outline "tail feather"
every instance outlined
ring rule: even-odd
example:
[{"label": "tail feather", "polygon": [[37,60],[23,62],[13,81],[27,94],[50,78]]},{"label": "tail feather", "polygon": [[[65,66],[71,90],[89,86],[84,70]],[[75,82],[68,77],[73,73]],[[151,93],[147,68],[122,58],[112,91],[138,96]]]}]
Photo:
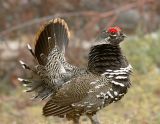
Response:
[{"label": "tail feather", "polygon": [[33,92],[33,90],[36,94],[33,98],[33,99],[37,98],[42,99],[42,100],[47,98],[51,96],[54,92],[53,89],[46,85],[45,85],[43,81],[39,80],[31,80],[19,78],[17,79],[22,82],[23,86],[25,86],[27,89],[26,88],[25,92]]},{"label": "tail feather", "polygon": [[28,44],[27,43],[27,47],[30,52],[34,58],[36,58],[35,54],[32,49],[30,45]]},{"label": "tail feather", "polygon": [[55,46],[55,44],[58,46],[61,51],[65,51],[66,46],[67,47],[69,39],[69,32],[67,24],[63,19],[57,18],[56,19],[49,21],[49,23],[42,27],[38,33],[36,39],[35,51],[35,55],[37,59],[40,64],[45,65],[46,63],[46,61],[44,62],[41,57],[42,52],[45,56],[49,56],[48,55]]},{"label": "tail feather", "polygon": [[38,62],[36,66],[32,66],[28,65],[22,61],[20,59],[20,63],[24,69],[26,69],[32,71],[35,76],[38,76],[34,79],[28,79],[30,80],[23,79],[19,79],[27,89],[26,92],[34,92],[37,94],[33,97],[36,98],[44,99],[56,93],[58,88],[59,88],[66,78],[63,77],[65,77],[64,73],[66,73],[62,63],[64,63],[65,59],[64,56],[65,50],[68,44],[69,38],[69,32],[67,24],[63,19],[57,18],[52,20],[48,23],[42,27],[36,36],[35,48],[33,52],[32,48],[28,43],[27,47],[30,52]]}]

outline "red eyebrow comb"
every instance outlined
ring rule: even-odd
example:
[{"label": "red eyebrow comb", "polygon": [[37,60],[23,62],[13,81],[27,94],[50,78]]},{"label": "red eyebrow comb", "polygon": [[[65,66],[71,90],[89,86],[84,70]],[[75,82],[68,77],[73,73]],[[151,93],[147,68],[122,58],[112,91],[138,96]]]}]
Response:
[{"label": "red eyebrow comb", "polygon": [[113,27],[111,27],[106,31],[112,33],[116,33],[120,31],[122,31],[120,30],[122,29],[117,26]]}]

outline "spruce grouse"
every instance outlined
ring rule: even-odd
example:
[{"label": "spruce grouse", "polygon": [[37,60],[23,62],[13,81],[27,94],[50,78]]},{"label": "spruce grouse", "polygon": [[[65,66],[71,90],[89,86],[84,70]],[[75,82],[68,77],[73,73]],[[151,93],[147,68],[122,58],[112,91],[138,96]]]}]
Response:
[{"label": "spruce grouse", "polygon": [[32,71],[34,74],[33,78],[29,79],[25,79],[19,78],[19,79],[27,88],[26,92],[32,92],[32,90],[36,94],[34,98],[47,99],[48,101],[43,108],[43,116],[53,116],[64,117],[74,122],[74,124],[78,124],[81,115],[87,115],[90,119],[93,124],[100,124],[96,116],[96,112],[108,105],[119,100],[126,94],[128,89],[130,86],[130,77],[132,68],[125,57],[122,52],[119,44],[124,40],[125,36],[122,31],[119,27],[111,27],[102,31],[90,49],[88,57],[88,64],[86,68],[79,68],[68,63],[65,58],[65,54],[69,40],[70,33],[68,27],[66,23],[63,19],[57,18],[52,20],[41,28],[37,35],[35,43],[35,47],[34,52],[29,44],[27,45],[29,50],[38,63],[34,66],[29,66],[22,61],[20,61],[23,68]]}]

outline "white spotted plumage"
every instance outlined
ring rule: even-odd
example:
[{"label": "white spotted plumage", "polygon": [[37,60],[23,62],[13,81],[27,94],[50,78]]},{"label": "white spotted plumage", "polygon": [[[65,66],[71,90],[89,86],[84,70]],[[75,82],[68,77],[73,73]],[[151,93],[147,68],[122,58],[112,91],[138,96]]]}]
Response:
[{"label": "white spotted plumage", "polygon": [[116,85],[118,85],[122,87],[126,86],[122,83],[117,82],[113,80],[110,82]]},{"label": "white spotted plumage", "polygon": [[[44,26],[40,32],[37,36],[35,48],[33,53],[31,46],[27,45],[29,50],[36,59],[38,63],[38,67],[33,67],[33,69],[28,66],[22,61],[20,61],[23,68],[31,70],[31,68],[36,75],[37,73],[38,81],[33,80],[32,82],[27,81],[23,79],[19,79],[30,91],[34,91],[38,94],[34,98],[38,97],[42,99],[49,98],[49,100],[46,104],[43,109],[43,115],[48,116],[56,116],[67,117],[73,119],[73,117],[79,117],[83,114],[91,115],[95,114],[98,110],[115,101],[119,101],[127,91],[130,84],[129,76],[131,72],[132,67],[128,64],[127,60],[123,55],[119,46],[120,41],[118,44],[112,44],[118,42],[110,36],[108,31],[102,32],[106,34],[102,37],[100,37],[100,41],[93,45],[90,50],[89,54],[87,67],[83,68],[79,68],[68,63],[65,58],[65,53],[69,39],[69,32],[68,27],[64,20],[60,19],[54,19]],[[120,36],[120,29],[114,28],[110,28],[117,31]],[[118,34],[110,34],[115,38]],[[116,33],[115,31],[111,33]],[[33,88],[38,86],[38,88]]]}]

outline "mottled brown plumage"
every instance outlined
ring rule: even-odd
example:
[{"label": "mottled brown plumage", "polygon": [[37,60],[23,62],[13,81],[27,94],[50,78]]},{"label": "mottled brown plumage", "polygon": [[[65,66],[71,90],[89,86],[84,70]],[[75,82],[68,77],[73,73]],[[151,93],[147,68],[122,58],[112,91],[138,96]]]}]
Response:
[{"label": "mottled brown plumage", "polygon": [[51,21],[40,29],[36,39],[35,49],[33,53],[33,51],[29,45],[28,47],[33,56],[37,59],[38,62],[36,66],[32,67],[28,66],[24,62],[20,61],[23,67],[30,70],[38,76],[32,80],[18,79],[26,85],[24,86],[31,88],[31,89],[27,91],[35,91],[37,93],[36,98],[44,99],[48,98],[48,102],[46,104],[43,108],[43,116],[52,116],[65,117],[69,120],[73,120],[75,124],[79,124],[79,117],[84,114],[88,116],[93,124],[99,124],[99,122],[96,118],[96,113],[101,109],[110,104],[119,100],[126,94],[128,89],[130,86],[130,82],[131,66],[123,54],[120,48],[119,44],[123,41],[125,36],[119,27],[112,27],[107,30],[104,30],[99,36],[96,41],[92,46],[89,53],[88,60],[88,66],[85,68],[79,68],[69,64],[65,59],[65,53],[69,39],[69,32],[68,27],[64,20],[58,18]]}]

